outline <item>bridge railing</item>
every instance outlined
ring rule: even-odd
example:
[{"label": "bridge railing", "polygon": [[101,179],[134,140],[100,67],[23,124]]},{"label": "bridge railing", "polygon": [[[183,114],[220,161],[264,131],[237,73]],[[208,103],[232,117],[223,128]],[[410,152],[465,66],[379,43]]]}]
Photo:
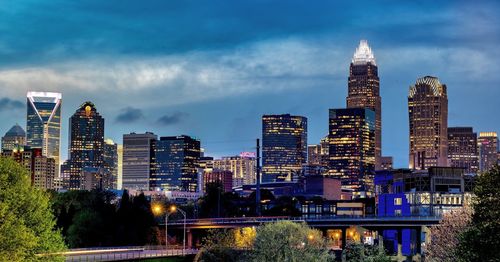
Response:
[{"label": "bridge railing", "polygon": [[[439,220],[440,216],[399,216],[391,217],[369,216],[335,216],[307,217],[303,216],[299,217],[275,216],[271,217],[249,217],[227,218],[214,218],[192,219],[187,219],[185,224],[192,225],[194,224],[199,225],[207,225],[228,224],[251,223],[265,223],[281,221],[285,220],[289,221],[304,222],[340,221],[377,221],[375,220],[384,221],[432,221]],[[184,220],[175,220],[169,221],[169,225],[184,225]]]},{"label": "bridge railing", "polygon": [[158,258],[174,256],[183,256],[196,254],[199,251],[196,249],[170,249],[150,250],[145,247],[144,246],[143,250],[133,249],[129,250],[125,250],[114,252],[110,252],[106,250],[99,250],[95,249],[90,253],[86,251],[83,251],[79,253],[63,254],[65,257],[65,261],[71,262],[90,261],[126,261],[138,259],[153,258]]}]

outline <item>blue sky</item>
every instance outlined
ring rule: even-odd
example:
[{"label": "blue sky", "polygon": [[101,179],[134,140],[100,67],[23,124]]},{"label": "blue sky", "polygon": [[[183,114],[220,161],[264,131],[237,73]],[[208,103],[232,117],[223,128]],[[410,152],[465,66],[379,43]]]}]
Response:
[{"label": "blue sky", "polygon": [[25,95],[28,90],[63,92],[63,108],[62,152],[64,159],[67,151],[68,117],[86,100],[92,101],[106,120],[106,136],[121,143],[123,133],[152,131],[160,135],[188,134],[200,138],[207,154],[215,156],[230,155],[254,149],[254,139],[261,135],[261,114],[290,113],[309,117],[309,143],[318,143],[320,138],[327,134],[329,108],[345,107],[348,69],[351,57],[360,39],[367,39],[375,54],[379,68],[383,111],[383,154],[395,156],[395,166],[406,167],[408,159],[408,130],[407,97],[409,87],[419,76],[434,75],[448,86],[449,106],[449,126],[473,126],[476,131],[500,131],[499,113],[500,77],[500,4],[493,1],[330,1],[242,1],[172,1],[156,0],[138,1],[116,0],[62,1],[25,0],[21,1],[0,1],[0,131],[3,135],[16,122],[25,125]]}]

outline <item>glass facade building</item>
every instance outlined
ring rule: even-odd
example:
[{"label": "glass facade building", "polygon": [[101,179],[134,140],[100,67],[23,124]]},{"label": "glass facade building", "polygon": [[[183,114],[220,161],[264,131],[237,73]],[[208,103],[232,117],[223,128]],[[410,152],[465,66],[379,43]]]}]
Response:
[{"label": "glass facade building", "polygon": [[150,181],[150,186],[152,190],[182,191],[197,192],[200,190],[198,180],[198,172],[200,156],[200,141],[188,136],[183,135],[181,136],[162,137],[156,142],[155,151],[155,156],[156,160],[155,171],[151,176]]},{"label": "glass facade building", "polygon": [[242,154],[238,156],[222,157],[222,159],[218,159],[213,161],[213,168],[219,170],[230,171],[233,175],[233,187],[241,186],[245,184],[254,184],[256,181],[256,160],[255,156],[251,156],[247,154]]},{"label": "glass facade building", "polygon": [[83,168],[102,168],[104,165],[104,119],[97,111],[94,104],[90,102],[83,103],[69,119],[70,128],[69,149],[69,158],[64,169],[69,175],[69,189],[77,190],[78,189],[84,189],[84,183]]},{"label": "glass facade building", "polygon": [[496,132],[480,132],[478,140],[479,158],[479,166],[480,172],[486,172],[495,165],[498,161],[498,137]]},{"label": "glass facade building", "polygon": [[444,167],[448,166],[448,137],[447,133],[448,129],[448,108],[447,89],[446,85],[440,83],[438,78],[430,76],[426,76],[418,79],[414,85],[410,87],[408,102],[410,140],[409,151],[409,169],[424,170],[436,166]]},{"label": "glass facade building", "polygon": [[375,112],[375,167],[377,170],[381,168],[381,152],[382,138],[381,134],[382,122],[381,108],[380,85],[378,74],[378,69],[374,55],[366,40],[361,40],[359,45],[354,54],[350,66],[348,82],[347,108],[369,108]]},{"label": "glass facade building", "polygon": [[479,167],[478,159],[479,159],[477,144],[477,134],[474,132],[472,127],[449,127],[448,130],[448,157],[451,167],[459,167],[464,168],[466,174],[477,174]]},{"label": "glass facade building", "polygon": [[375,126],[376,116],[373,110],[366,108],[350,108],[346,109],[330,109],[329,120],[329,168],[328,175],[340,179],[342,184],[342,188],[352,190],[355,195],[370,195],[373,191],[373,179],[375,167]]},{"label": "glass facade building", "polygon": [[262,182],[271,182],[292,181],[297,180],[302,169],[302,165],[307,163],[307,118],[300,116],[294,116],[287,114],[281,115],[263,115],[262,120]]},{"label": "glass facade building", "polygon": [[123,135],[122,181],[122,189],[141,190],[147,191],[150,190],[150,179],[154,171],[155,159],[154,150],[157,138],[156,134],[149,132],[142,134],[131,133]]},{"label": "glass facade building", "polygon": [[41,148],[43,155],[54,159],[56,164],[56,177],[59,177],[60,151],[61,112],[62,95],[60,93],[44,92],[27,92],[27,115],[26,138],[26,144],[32,148]]}]

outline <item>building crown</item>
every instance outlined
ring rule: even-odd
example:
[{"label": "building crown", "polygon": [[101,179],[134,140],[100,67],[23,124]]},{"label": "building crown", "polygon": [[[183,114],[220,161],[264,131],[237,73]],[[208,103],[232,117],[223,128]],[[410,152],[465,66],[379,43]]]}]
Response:
[{"label": "building crown", "polygon": [[356,65],[361,64],[365,64],[370,63],[374,65],[376,65],[376,63],[374,55],[371,49],[368,44],[367,40],[360,40],[359,46],[357,47],[352,59],[352,63]]}]

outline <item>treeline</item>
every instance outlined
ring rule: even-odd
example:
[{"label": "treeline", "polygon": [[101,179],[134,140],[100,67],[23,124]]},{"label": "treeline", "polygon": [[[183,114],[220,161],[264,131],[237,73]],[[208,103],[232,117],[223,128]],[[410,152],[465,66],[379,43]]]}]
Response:
[{"label": "treeline", "polygon": [[142,194],[131,198],[126,190],[121,199],[117,200],[116,196],[110,191],[70,191],[63,193],[52,193],[52,207],[56,220],[57,226],[61,231],[69,248],[75,248],[94,247],[103,246],[127,246],[157,244],[159,237],[159,230],[148,199]]}]

